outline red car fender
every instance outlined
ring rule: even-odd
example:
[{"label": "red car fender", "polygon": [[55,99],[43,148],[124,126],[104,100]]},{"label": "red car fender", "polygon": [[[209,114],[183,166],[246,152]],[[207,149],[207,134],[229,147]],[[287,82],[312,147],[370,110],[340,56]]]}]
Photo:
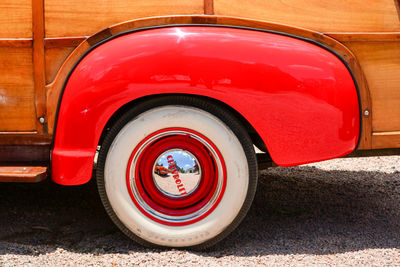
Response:
[{"label": "red car fender", "polygon": [[164,94],[188,94],[209,97],[227,104],[243,116],[256,130],[264,142],[274,162],[281,166],[289,166],[325,160],[346,155],[355,149],[359,138],[360,120],[358,93],[351,74],[340,58],[326,49],[312,42],[276,33],[246,29],[208,26],[181,26],[149,29],[123,34],[102,43],[89,51],[77,64],[66,83],[59,108],[52,157],[52,176],[54,181],[61,184],[72,185],[85,183],[91,178],[94,158],[101,134],[110,117],[120,108],[133,100],[146,96]]}]

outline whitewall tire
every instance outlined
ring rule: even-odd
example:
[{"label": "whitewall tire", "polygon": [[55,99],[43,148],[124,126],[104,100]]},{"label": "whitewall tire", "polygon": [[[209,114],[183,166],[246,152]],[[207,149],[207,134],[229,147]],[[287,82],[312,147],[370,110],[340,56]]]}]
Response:
[{"label": "whitewall tire", "polygon": [[240,223],[250,206],[254,196],[257,180],[257,171],[256,160],[252,143],[246,131],[234,116],[215,104],[189,96],[165,96],[138,104],[127,112],[114,124],[106,135],[100,150],[96,174],[100,196],[108,214],[117,226],[127,235],[141,244],[172,247],[188,247],[198,249],[209,247],[224,238]]}]

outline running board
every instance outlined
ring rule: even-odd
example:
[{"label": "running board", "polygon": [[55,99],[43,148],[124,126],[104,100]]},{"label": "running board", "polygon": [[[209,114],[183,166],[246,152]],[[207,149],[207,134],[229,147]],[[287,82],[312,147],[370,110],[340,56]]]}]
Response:
[{"label": "running board", "polygon": [[34,183],[42,181],[47,177],[47,167],[41,166],[0,166],[0,182],[27,182]]}]

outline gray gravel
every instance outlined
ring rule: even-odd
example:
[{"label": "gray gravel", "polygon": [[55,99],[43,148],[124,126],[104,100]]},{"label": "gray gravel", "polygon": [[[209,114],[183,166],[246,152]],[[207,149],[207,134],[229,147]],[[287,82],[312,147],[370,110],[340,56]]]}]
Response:
[{"label": "gray gravel", "polygon": [[127,239],[111,222],[103,210],[93,183],[77,187],[64,187],[53,184],[49,181],[39,184],[0,184],[0,266],[20,266],[90,265],[113,266],[138,265],[192,266],[205,265],[250,265],[341,266],[345,265],[400,266],[400,156],[352,159],[341,159],[290,168],[275,168],[260,172],[260,181],[255,201],[247,217],[238,229],[225,240],[210,250],[203,252],[170,249],[162,250],[147,249],[139,246]]}]

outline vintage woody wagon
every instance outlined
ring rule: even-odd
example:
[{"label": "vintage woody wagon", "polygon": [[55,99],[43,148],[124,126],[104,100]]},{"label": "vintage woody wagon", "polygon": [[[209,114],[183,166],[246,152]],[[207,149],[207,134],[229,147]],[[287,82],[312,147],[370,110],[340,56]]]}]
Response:
[{"label": "vintage woody wagon", "polygon": [[[57,183],[64,185],[81,185],[96,177],[100,196],[107,212],[118,227],[127,235],[142,244],[163,246],[203,248],[214,244],[226,236],[240,223],[250,206],[256,189],[258,169],[267,165],[291,166],[341,157],[351,153],[357,156],[399,153],[400,143],[400,9],[398,0],[308,0],[241,1],[237,0],[95,0],[1,0],[0,5],[0,171],[0,182],[38,182],[49,176]],[[256,155],[254,145],[265,153]],[[166,170],[163,176],[159,174],[160,165]]]}]

